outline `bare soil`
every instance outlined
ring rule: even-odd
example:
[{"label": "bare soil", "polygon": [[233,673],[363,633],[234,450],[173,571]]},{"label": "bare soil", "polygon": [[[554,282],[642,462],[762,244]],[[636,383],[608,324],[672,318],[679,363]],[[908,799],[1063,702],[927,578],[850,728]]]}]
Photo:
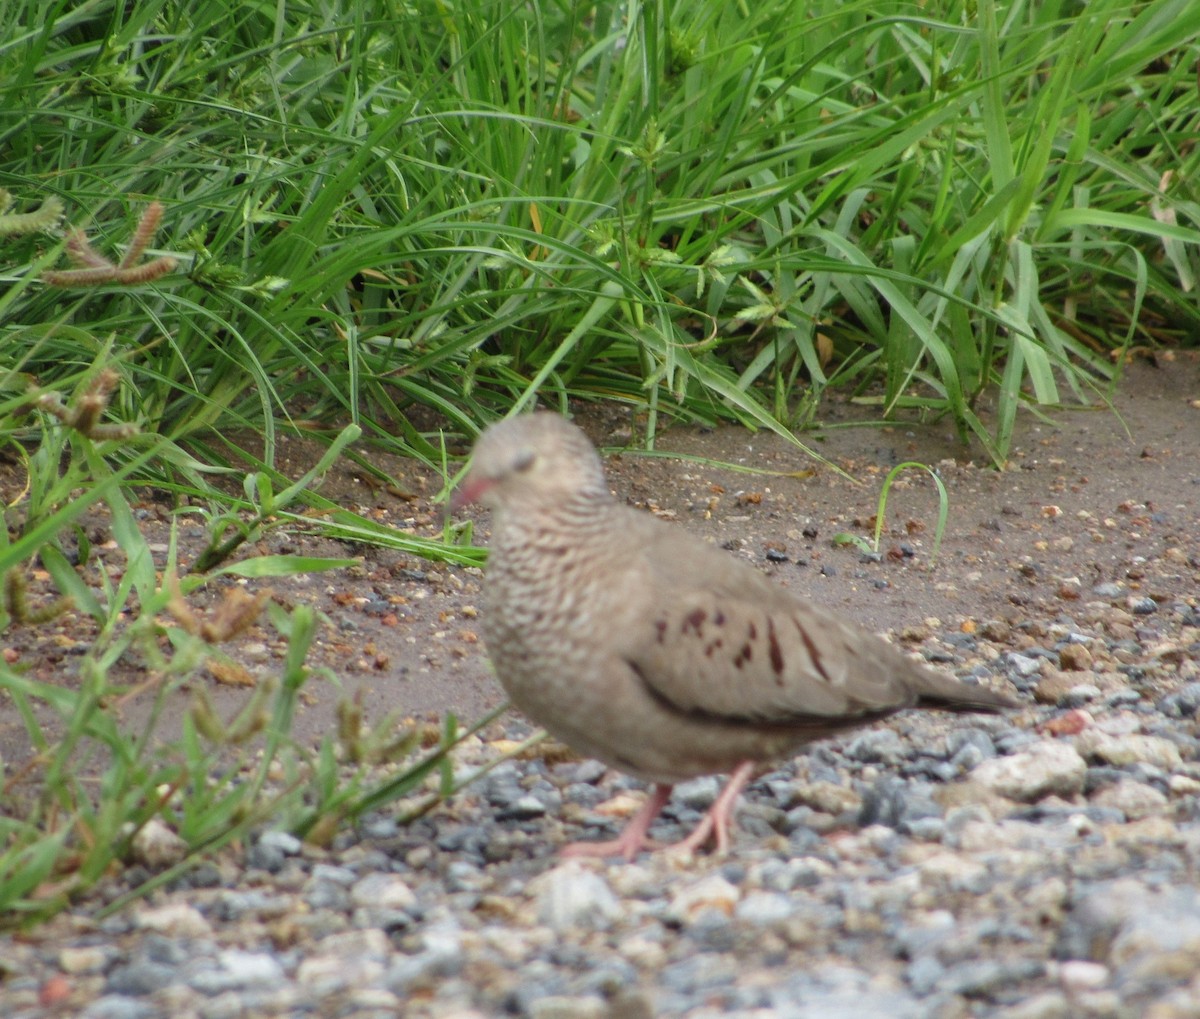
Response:
[{"label": "bare soil", "polygon": [[[1195,604],[1200,591],[1200,356],[1184,351],[1160,362],[1131,364],[1109,409],[1056,411],[1048,420],[1023,411],[1008,470],[995,471],[978,452],[963,447],[949,423],[866,425],[864,411],[835,393],[822,407],[824,425],[800,437],[855,480],[821,466],[776,436],[726,426],[713,430],[680,425],[661,433],[657,449],[690,459],[622,453],[606,458],[612,485],[620,497],[690,528],[760,566],[796,592],[836,608],[863,625],[917,640],[934,630],[971,629],[1000,619],[1016,631],[1066,615],[1100,583],[1117,583],[1133,597]],[[361,695],[368,722],[394,711],[422,719],[452,711],[466,721],[503,701],[477,634],[481,571],[433,564],[387,551],[346,545],[294,532],[274,532],[245,554],[293,552],[362,558],[354,569],[269,581],[278,602],[315,606],[325,617],[310,665],[328,667],[335,678],[313,677],[296,722],[295,735],[314,744],[333,728],[338,700]],[[382,456],[379,463],[396,478],[396,488],[370,487],[350,463],[335,466],[323,483],[323,495],[408,531],[433,536],[441,533],[440,479],[413,462]],[[10,626],[0,639],[5,659],[40,679],[65,684],[77,681],[73,664],[94,639],[94,626],[74,611],[40,626]],[[908,459],[934,465],[949,491],[950,514],[936,564],[930,561],[938,515],[935,486],[924,472],[905,471],[891,490],[879,559],[832,540],[841,531],[870,538],[880,487],[889,468]],[[224,649],[251,681],[278,671],[285,644],[265,622]],[[622,407],[578,407],[579,422],[608,451],[631,442],[631,419]],[[29,755],[24,725],[11,704],[0,704],[0,755],[11,764]],[[204,677],[221,712],[233,716],[249,690],[214,673]],[[152,499],[141,506],[146,531],[158,554],[165,554],[170,517]],[[90,535],[109,571],[119,575],[122,556],[99,515]],[[314,448],[297,441],[286,448],[280,467],[297,477],[311,461]],[[164,738],[176,734],[190,695],[182,689],[161,724]],[[183,562],[198,553],[205,541],[200,525],[182,525]],[[10,501],[24,483],[12,465],[0,467],[0,488]],[[144,715],[143,697],[119,704],[132,724]],[[34,574],[30,598],[45,595],[47,580]],[[119,666],[136,682],[142,663],[128,660]],[[486,513],[476,517],[476,538],[487,539]],[[227,581],[194,600],[214,602]],[[701,460],[725,461],[747,470],[719,468]]]}]

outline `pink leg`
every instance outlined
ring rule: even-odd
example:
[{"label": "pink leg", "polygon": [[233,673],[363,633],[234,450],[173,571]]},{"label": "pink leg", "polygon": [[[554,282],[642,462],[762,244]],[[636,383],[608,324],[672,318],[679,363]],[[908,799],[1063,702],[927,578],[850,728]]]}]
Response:
[{"label": "pink leg", "polygon": [[683,854],[691,854],[707,842],[711,836],[715,839],[718,853],[726,853],[729,843],[729,831],[737,798],[753,774],[756,762],[743,760],[731,774],[730,779],[700,823],[691,834],[668,848]]},{"label": "pink leg", "polygon": [[647,833],[650,826],[667,802],[673,789],[672,785],[659,783],[655,785],[651,793],[638,813],[632,818],[618,838],[603,842],[580,842],[568,844],[559,852],[562,857],[596,856],[622,856],[627,861],[632,861],[641,849],[648,844]]}]

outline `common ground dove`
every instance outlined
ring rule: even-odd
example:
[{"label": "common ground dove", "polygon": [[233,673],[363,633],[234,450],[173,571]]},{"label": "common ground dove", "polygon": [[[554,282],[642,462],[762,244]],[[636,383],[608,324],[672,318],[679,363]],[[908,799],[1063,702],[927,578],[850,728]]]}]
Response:
[{"label": "common ground dove", "polygon": [[540,412],[488,426],[475,445],[471,469],[452,499],[452,510],[478,500],[493,510],[491,543],[485,578],[483,631],[498,677],[518,708],[576,750],[656,785],[642,810],[615,841],[567,845],[566,855],[620,855],[631,860],[647,842],[646,833],[678,782],[711,773],[731,772],[731,778],[701,823],[678,847],[691,851],[712,837],[724,851],[735,801],[759,762],[778,759],[810,742],[909,707],[993,711],[1016,705],[1008,697],[920,665],[888,643],[778,586],[752,567],[683,530],[615,501],[609,491],[598,455],[582,430],[556,414]]}]

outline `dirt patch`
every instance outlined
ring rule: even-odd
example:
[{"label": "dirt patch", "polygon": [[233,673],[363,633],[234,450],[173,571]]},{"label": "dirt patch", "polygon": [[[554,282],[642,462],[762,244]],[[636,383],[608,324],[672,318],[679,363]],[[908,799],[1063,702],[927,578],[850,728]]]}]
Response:
[{"label": "dirt patch", "polygon": [[[610,479],[618,495],[714,540],[774,575],[778,582],[875,630],[894,629],[915,639],[933,630],[968,630],[998,620],[1016,634],[1069,615],[1100,584],[1118,584],[1129,598],[1196,604],[1200,567],[1200,361],[1184,352],[1168,363],[1131,365],[1114,400],[1117,415],[1102,409],[1057,412],[1049,421],[1023,416],[1008,471],[997,472],[962,448],[949,423],[861,426],[863,411],[835,394],[823,407],[825,426],[802,437],[857,481],[819,467],[779,437],[732,428],[675,427],[660,435],[659,450],[776,473],[744,473],[689,459],[649,457],[630,452],[606,458]],[[361,696],[368,721],[397,710],[418,718],[452,711],[469,721],[502,701],[477,634],[480,572],[295,533],[274,532],[248,552],[362,557],[355,569],[269,581],[279,602],[311,604],[325,616],[311,665],[329,667],[337,681],[315,676],[296,721],[296,737],[315,745],[335,725],[334,706],[344,697]],[[321,494],[375,518],[428,537],[441,532],[440,479],[413,463],[381,455],[378,463],[398,481],[396,489],[369,486],[351,464],[341,463],[326,478]],[[2,639],[7,660],[42,680],[73,683],[73,663],[96,636],[91,620],[73,611],[43,626],[10,626]],[[914,459],[936,467],[950,494],[950,515],[936,568],[929,568],[938,508],[934,484],[921,472],[906,472],[892,488],[880,558],[831,542],[839,531],[869,537],[882,478],[893,464]],[[277,673],[285,647],[271,628],[258,626],[225,650],[254,676]],[[630,439],[629,413],[614,407],[579,407],[579,421],[601,447],[624,446]],[[0,754],[12,763],[30,752],[23,725],[10,705],[0,707]],[[165,555],[169,524],[166,507],[149,500],[137,509],[157,555]],[[88,527],[102,563],[119,575],[121,556],[99,513]],[[232,715],[249,694],[205,676],[220,711]],[[298,476],[310,460],[312,449],[300,442],[286,445],[280,468]],[[190,695],[183,689],[174,697],[160,731],[174,736]],[[181,528],[183,562],[199,553],[205,538],[198,524]],[[10,499],[23,483],[11,465],[0,482]],[[136,697],[123,707],[132,723],[144,712]],[[216,582],[196,603],[214,600],[229,581]],[[45,596],[46,580],[35,577],[30,597]],[[486,515],[476,517],[476,536],[486,540]],[[138,661],[119,666],[136,678]]]}]

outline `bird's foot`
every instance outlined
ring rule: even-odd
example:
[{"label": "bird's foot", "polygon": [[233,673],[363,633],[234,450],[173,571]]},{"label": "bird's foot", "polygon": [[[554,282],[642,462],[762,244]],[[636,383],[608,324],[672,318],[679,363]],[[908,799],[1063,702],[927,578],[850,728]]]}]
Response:
[{"label": "bird's foot", "polygon": [[669,851],[689,856],[703,846],[711,839],[715,842],[717,854],[724,854],[728,850],[730,838],[729,833],[738,797],[753,773],[755,765],[753,761],[743,761],[731,774],[729,781],[695,829],[685,838],[668,847]]},{"label": "bird's foot", "polygon": [[645,838],[631,837],[628,829],[615,839],[597,842],[581,842],[569,843],[560,849],[559,854],[561,858],[606,857],[622,857],[628,862],[632,862],[642,849],[653,850],[662,848],[661,844]]},{"label": "bird's foot", "polygon": [[560,855],[567,858],[590,856],[621,856],[628,862],[632,861],[643,848],[660,848],[647,838],[648,829],[670,797],[672,785],[658,783],[639,811],[616,839],[602,842],[579,842],[569,844],[561,849]]}]

